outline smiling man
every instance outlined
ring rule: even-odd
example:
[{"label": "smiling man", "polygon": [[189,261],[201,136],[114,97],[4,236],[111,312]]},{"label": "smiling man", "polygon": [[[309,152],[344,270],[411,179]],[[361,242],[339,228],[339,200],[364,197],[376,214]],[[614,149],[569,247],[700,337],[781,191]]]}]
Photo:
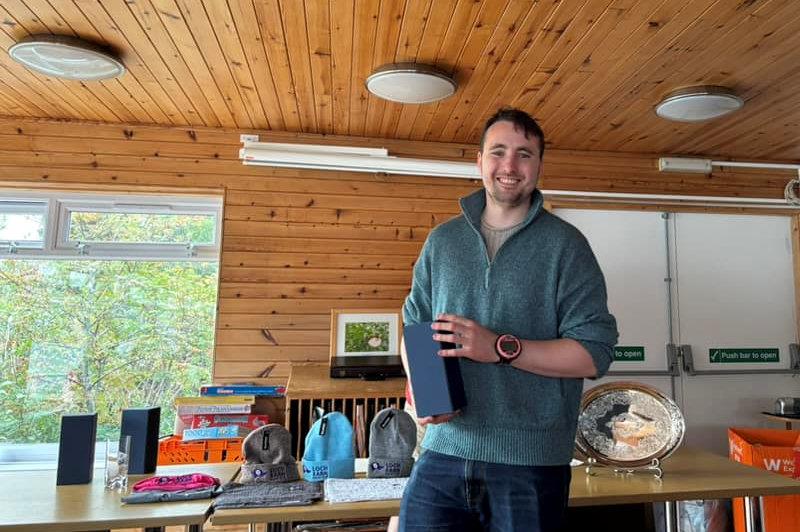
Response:
[{"label": "smiling man", "polygon": [[404,305],[405,324],[437,320],[431,332],[435,340],[455,343],[457,348],[441,350],[438,356],[459,358],[468,405],[459,412],[418,420],[428,428],[421,447],[425,449],[412,473],[401,507],[400,529],[411,531],[447,530],[558,531],[562,525],[569,492],[570,468],[583,378],[602,376],[610,365],[617,336],[616,322],[607,309],[605,281],[588,243],[578,230],[543,209],[543,197],[536,187],[542,171],[544,134],[533,118],[517,109],[501,109],[486,122],[477,159],[484,188],[461,200],[462,214],[432,230],[415,265],[411,291]]}]

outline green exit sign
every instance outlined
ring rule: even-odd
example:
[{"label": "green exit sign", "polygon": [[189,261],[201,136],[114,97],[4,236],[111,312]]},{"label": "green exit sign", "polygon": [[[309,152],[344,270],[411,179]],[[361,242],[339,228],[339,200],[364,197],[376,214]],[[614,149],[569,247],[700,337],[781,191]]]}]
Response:
[{"label": "green exit sign", "polygon": [[779,348],[709,348],[709,361],[712,363],[770,363],[779,362]]},{"label": "green exit sign", "polygon": [[642,346],[616,346],[614,349],[614,361],[644,361],[645,355],[645,348]]}]

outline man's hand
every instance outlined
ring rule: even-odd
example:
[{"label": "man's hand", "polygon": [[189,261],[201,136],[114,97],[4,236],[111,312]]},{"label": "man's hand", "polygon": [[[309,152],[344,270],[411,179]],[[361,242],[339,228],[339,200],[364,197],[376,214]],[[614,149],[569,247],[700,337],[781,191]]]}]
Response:
[{"label": "man's hand", "polygon": [[435,425],[448,422],[459,414],[458,410],[456,412],[431,416],[420,418],[419,417],[417,421],[420,426],[425,426],[429,424]]},{"label": "man's hand", "polygon": [[494,363],[498,361],[498,356],[495,350],[495,342],[498,335],[492,331],[472,320],[461,316],[449,314],[438,314],[437,319],[442,321],[432,323],[432,328],[438,332],[433,335],[433,339],[442,342],[450,342],[462,346],[455,349],[443,349],[438,352],[439,356],[450,357],[465,357],[477,362]]}]

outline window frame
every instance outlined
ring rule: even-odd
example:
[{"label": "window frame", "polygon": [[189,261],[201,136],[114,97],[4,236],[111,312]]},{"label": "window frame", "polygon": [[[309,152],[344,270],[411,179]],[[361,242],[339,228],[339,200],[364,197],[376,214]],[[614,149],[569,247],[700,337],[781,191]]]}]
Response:
[{"label": "window frame", "polygon": [[[42,241],[18,241],[0,240],[0,259],[11,260],[107,260],[216,262],[220,267],[221,245],[223,226],[223,198],[222,194],[196,195],[126,194],[99,192],[51,192],[10,189],[0,190],[0,213],[12,213],[16,208],[22,210],[25,204],[43,205],[44,231]],[[195,245],[168,243],[92,243],[80,248],[69,237],[70,212],[87,211],[102,212],[162,214],[213,215],[215,225],[212,243]],[[58,443],[0,444],[0,471],[56,468]],[[96,442],[95,467],[100,466],[105,452],[105,442]],[[4,204],[10,204],[11,208],[3,209]]]},{"label": "window frame", "polygon": [[[221,196],[132,195],[128,194],[36,192],[0,191],[0,201],[7,203],[45,203],[45,229],[42,247],[32,246],[23,242],[0,241],[0,256],[5,254],[6,258],[55,259],[200,261],[219,260],[221,246],[223,205]],[[213,216],[215,221],[214,240],[211,244],[175,243],[82,243],[69,240],[69,226],[71,212],[99,212],[141,214],[177,214]]]},{"label": "window frame", "polygon": [[[0,248],[6,248],[9,253],[15,253],[19,250],[41,250],[45,246],[47,231],[46,225],[48,217],[48,202],[38,199],[0,196],[0,214],[41,214],[45,225],[42,240],[16,240],[0,239]],[[35,205],[40,208],[34,208]]]}]

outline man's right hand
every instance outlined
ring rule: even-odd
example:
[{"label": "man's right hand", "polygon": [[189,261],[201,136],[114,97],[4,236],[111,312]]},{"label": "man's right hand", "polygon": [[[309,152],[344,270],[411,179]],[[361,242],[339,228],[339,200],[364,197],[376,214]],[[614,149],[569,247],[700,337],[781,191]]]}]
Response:
[{"label": "man's right hand", "polygon": [[418,418],[418,424],[421,426],[425,426],[429,424],[433,424],[434,425],[448,422],[459,414],[459,411],[450,413],[437,415]]}]

